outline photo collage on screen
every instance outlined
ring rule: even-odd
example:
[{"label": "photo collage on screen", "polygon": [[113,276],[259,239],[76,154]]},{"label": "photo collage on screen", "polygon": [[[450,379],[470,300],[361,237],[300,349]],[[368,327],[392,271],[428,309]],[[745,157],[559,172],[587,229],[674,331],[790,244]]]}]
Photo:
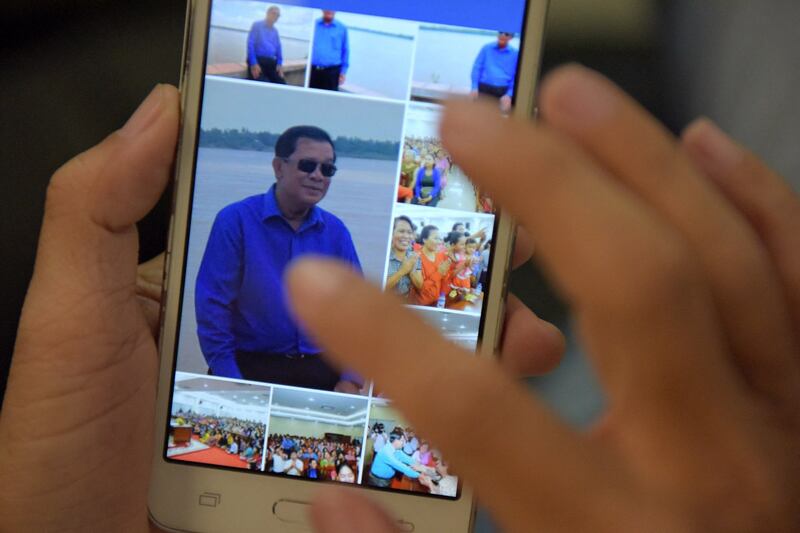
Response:
[{"label": "photo collage on screen", "polygon": [[508,28],[480,29],[259,1],[215,0],[212,7],[176,366],[166,456],[170,460],[250,470],[290,478],[347,483],[454,498],[458,493],[458,479],[435,446],[417,433],[370,383],[352,369],[334,369],[291,314],[282,278],[290,262],[305,254],[326,255],[349,264],[366,279],[393,293],[449,340],[473,352],[477,346],[495,227],[495,209],[491,198],[473,185],[444,147],[438,132],[443,100],[452,95],[490,96],[505,111],[513,94],[520,35]]}]

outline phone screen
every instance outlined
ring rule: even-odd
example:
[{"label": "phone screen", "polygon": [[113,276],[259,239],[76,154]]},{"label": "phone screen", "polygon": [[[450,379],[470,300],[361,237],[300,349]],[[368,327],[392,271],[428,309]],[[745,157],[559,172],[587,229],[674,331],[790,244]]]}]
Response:
[{"label": "phone screen", "polygon": [[443,498],[459,498],[460,480],[443,455],[393,409],[391,399],[353,370],[333,368],[290,312],[282,275],[293,260],[308,253],[336,258],[399,299],[447,338],[472,351],[478,346],[497,218],[491,199],[471,183],[441,143],[438,132],[442,101],[449,95],[482,95],[507,111],[513,102],[526,6],[525,0],[291,1],[281,2],[214,0],[211,6],[179,325],[165,456],[168,461],[282,477],[299,482],[337,482]]}]

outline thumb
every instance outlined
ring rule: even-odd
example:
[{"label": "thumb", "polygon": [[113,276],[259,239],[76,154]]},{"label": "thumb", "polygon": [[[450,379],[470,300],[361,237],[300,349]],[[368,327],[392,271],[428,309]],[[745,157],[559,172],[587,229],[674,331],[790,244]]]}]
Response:
[{"label": "thumb", "polygon": [[33,284],[44,274],[59,272],[61,282],[85,283],[94,288],[117,288],[122,284],[131,285],[135,282],[137,245],[135,225],[156,203],[170,177],[178,130],[179,116],[178,92],[173,86],[159,85],[154,89],[124,126],[96,146],[72,159],[55,173],[48,187],[46,205]]}]

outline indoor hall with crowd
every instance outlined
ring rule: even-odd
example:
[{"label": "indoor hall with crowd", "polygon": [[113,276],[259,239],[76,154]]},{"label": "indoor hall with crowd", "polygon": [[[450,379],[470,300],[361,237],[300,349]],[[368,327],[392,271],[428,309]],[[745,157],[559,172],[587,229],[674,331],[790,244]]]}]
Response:
[{"label": "indoor hall with crowd", "polygon": [[344,483],[355,483],[358,475],[358,462],[362,448],[360,440],[356,438],[347,443],[332,436],[328,438],[306,437],[296,435],[278,434],[270,434],[267,443],[266,471],[272,473],[325,481],[336,481]]},{"label": "indoor hall with crowd", "polygon": [[[172,434],[171,438],[172,450],[171,456],[178,459],[216,464],[214,450],[220,450],[231,456],[230,461],[240,460],[242,464],[238,465],[253,470],[260,470],[264,436],[263,423],[231,417],[212,416],[187,410],[180,410],[171,417]],[[191,428],[191,438],[177,438],[177,428]]]}]

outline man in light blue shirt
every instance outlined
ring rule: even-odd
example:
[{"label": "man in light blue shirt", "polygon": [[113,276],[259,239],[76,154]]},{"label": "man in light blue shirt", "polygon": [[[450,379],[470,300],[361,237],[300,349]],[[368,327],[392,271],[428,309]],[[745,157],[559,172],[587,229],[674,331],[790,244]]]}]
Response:
[{"label": "man in light blue shirt", "polygon": [[323,16],[316,23],[312,52],[311,67],[310,88],[338,91],[340,85],[344,85],[349,65],[349,39],[347,27],[342,23],[335,20],[335,11],[323,10]]},{"label": "man in light blue shirt", "polygon": [[475,61],[472,72],[472,95],[475,99],[480,95],[484,95],[499,99],[501,108],[504,112],[508,112],[511,107],[516,76],[519,53],[517,49],[510,46],[510,42],[514,37],[514,33],[500,32],[496,43],[489,43],[482,48]]},{"label": "man in light blue shirt", "polygon": [[276,6],[270,6],[267,11],[265,19],[253,23],[248,36],[248,45],[247,58],[249,74],[253,80],[282,84],[286,84],[282,67],[283,63],[282,48],[280,37],[275,25],[280,16],[280,9]]},{"label": "man in light blue shirt", "polygon": [[389,434],[388,443],[382,446],[375,456],[369,472],[368,484],[372,486],[387,488],[391,486],[391,482],[398,471],[411,479],[417,479],[425,486],[430,486],[430,478],[424,473],[426,468],[401,451],[405,441],[403,433],[399,431],[394,431]]}]

